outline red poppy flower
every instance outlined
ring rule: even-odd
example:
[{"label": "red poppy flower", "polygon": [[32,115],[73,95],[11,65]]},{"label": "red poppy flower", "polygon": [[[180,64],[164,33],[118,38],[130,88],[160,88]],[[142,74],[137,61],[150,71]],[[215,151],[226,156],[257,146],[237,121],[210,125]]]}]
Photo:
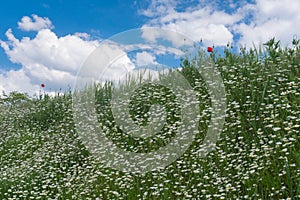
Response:
[{"label": "red poppy flower", "polygon": [[213,52],[213,48],[211,47],[207,47],[207,51],[209,52]]},{"label": "red poppy flower", "polygon": [[45,86],[45,84],[41,84],[41,87],[44,88]]}]

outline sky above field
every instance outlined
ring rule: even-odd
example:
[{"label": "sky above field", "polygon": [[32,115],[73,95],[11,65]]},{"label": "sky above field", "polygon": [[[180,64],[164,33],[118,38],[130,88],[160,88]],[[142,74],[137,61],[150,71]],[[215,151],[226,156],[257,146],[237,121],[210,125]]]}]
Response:
[{"label": "sky above field", "polygon": [[[25,92],[29,94],[36,94],[41,90],[52,91],[66,90],[73,85],[77,72],[89,54],[104,40],[114,35],[134,28],[155,27],[167,29],[182,33],[196,41],[203,41],[204,46],[222,47],[229,43],[237,49],[242,46],[250,47],[260,45],[273,37],[281,41],[282,46],[290,45],[293,38],[299,36],[300,30],[300,0],[230,0],[226,1],[218,0],[154,0],[150,1],[142,0],[131,1],[127,0],[111,0],[107,1],[85,0],[33,0],[21,1],[11,0],[0,2],[0,90],[8,93],[12,91]],[[137,64],[158,63],[155,57],[148,53],[139,53],[135,60]],[[41,88],[41,83],[45,84],[45,88]]]}]

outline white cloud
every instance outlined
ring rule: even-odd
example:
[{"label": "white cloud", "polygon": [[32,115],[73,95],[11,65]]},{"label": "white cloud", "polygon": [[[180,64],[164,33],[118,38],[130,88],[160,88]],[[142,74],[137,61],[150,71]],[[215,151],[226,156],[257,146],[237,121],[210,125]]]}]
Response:
[{"label": "white cloud", "polygon": [[145,52],[140,52],[142,53],[138,52],[136,55],[136,64],[139,66],[145,66],[149,65],[158,64],[155,60],[156,59],[154,55],[153,57],[153,55],[149,53],[144,51]]},{"label": "white cloud", "polygon": [[[140,10],[140,14],[150,17],[149,22],[142,27],[155,26],[180,32],[188,36],[194,40],[199,41],[201,38],[206,45],[225,45],[229,42],[233,42],[234,35],[238,34],[242,37],[237,41],[237,45],[245,45],[252,48],[253,43],[257,46],[273,37],[281,41],[284,46],[291,43],[294,35],[300,33],[300,11],[299,13],[300,4],[300,0],[256,0],[255,3],[246,3],[249,1],[240,1],[236,2],[230,1],[212,1],[206,0],[192,1],[153,0],[146,9]],[[153,42],[158,36],[154,31],[153,34],[149,33],[144,37]],[[177,39],[173,39],[175,42],[179,43]],[[186,7],[181,7],[183,3]]]},{"label": "white cloud", "polygon": [[176,0],[152,0],[150,3],[149,7],[145,9],[139,10],[139,13],[145,16],[150,17],[156,17],[161,15],[165,13],[169,13],[172,11],[173,11],[177,4]]},{"label": "white cloud", "polygon": [[[3,91],[6,93],[8,93],[12,91],[21,91],[30,94],[37,94],[37,93],[39,90],[39,86],[37,85],[32,85],[30,78],[28,77],[23,69],[22,69],[15,71],[13,70],[3,73],[0,74],[0,91]],[[3,93],[1,92],[0,96]]]},{"label": "white cloud", "polygon": [[43,18],[38,16],[34,14],[33,13],[32,18],[25,16],[20,20],[22,21],[18,22],[18,26],[21,30],[26,31],[38,31],[42,29],[50,29],[54,28],[51,21],[47,18],[45,17]]},{"label": "white cloud", "polygon": [[86,85],[88,83],[95,80],[101,82],[110,81],[114,81],[118,82],[124,75],[135,68],[135,66],[124,51],[120,47],[120,46],[111,42],[105,42],[101,43],[99,47],[94,51],[92,53],[88,58],[81,69],[78,75],[81,79],[80,84],[78,83],[79,88]]},{"label": "white cloud", "polygon": [[239,42],[240,45],[246,44],[248,47],[252,47],[253,42],[257,46],[268,40],[273,37],[281,41],[282,45],[287,46],[285,45],[291,44],[291,39],[292,41],[294,35],[300,33],[300,14],[299,10],[300,6],[300,1],[296,0],[257,0],[256,3],[257,4],[245,6],[243,10],[253,15],[252,21],[248,24],[242,23],[235,26],[235,31],[241,34],[241,38]]},{"label": "white cloud", "polygon": [[[16,38],[11,29],[6,32],[7,41],[0,40],[0,45],[4,50],[10,61],[21,65],[21,70],[13,70],[6,72],[0,72],[0,90],[3,90],[7,93],[13,91],[21,91],[26,92],[32,95],[41,89],[39,84],[43,83],[46,85],[45,90],[50,91],[57,91],[61,89],[65,90],[72,86],[77,77],[77,74],[83,64],[90,54],[100,45],[100,41],[96,40],[89,40],[89,35],[85,33],[78,33],[70,34],[65,36],[59,37],[51,29],[43,29],[39,30],[34,38],[24,37],[20,39]],[[116,46],[112,49],[108,45],[106,53],[109,54],[109,49],[115,52],[122,54],[123,56],[114,62],[109,69],[105,71],[105,75],[110,78],[119,77],[135,66],[127,56],[126,53]],[[100,74],[105,69],[100,69],[98,64],[95,66],[99,68],[93,68],[88,72],[94,76]],[[97,62],[101,58],[97,57]]]},{"label": "white cloud", "polygon": [[[164,6],[163,12],[158,11],[156,17],[148,22],[144,27],[150,26],[154,26],[179,32],[196,41],[202,40],[205,44],[225,45],[229,42],[233,42],[233,35],[230,28],[232,27],[232,25],[239,21],[242,17],[239,13],[231,15],[226,13],[222,11],[218,11],[213,9],[209,5],[204,7],[199,6],[186,8],[186,11],[176,11],[174,4],[170,3],[168,4],[160,4],[160,6]],[[154,32],[152,36],[149,32],[147,37],[150,41],[155,39],[158,35]],[[151,9],[154,12],[154,5],[159,4],[155,1],[156,3],[153,4],[146,10],[149,14]],[[178,38],[173,38],[170,36],[165,36],[168,38],[173,40],[178,45],[180,45]],[[182,40],[181,45],[184,44]]]},{"label": "white cloud", "polygon": [[142,38],[153,44],[156,43],[157,45],[161,42],[158,42],[157,39],[159,39],[171,42],[173,47],[177,48],[181,47],[185,45],[193,45],[193,41],[190,37],[183,33],[176,30],[177,29],[166,27],[160,27],[164,29],[159,29],[151,27],[148,27],[148,25],[144,25],[142,28]]},{"label": "white cloud", "polygon": [[1,81],[0,88],[7,93],[11,91],[21,91],[33,94],[37,92],[40,88],[39,84],[44,83],[47,89],[58,90],[61,88],[66,89],[74,83],[77,71],[87,57],[96,47],[100,43],[97,41],[89,41],[87,33],[76,33],[73,35],[68,35],[61,37],[59,37],[49,29],[52,25],[50,20],[46,18],[41,18],[33,14],[35,21],[33,23],[29,17],[23,17],[21,22],[19,22],[19,27],[23,30],[38,30],[36,36],[32,39],[25,37],[21,39],[16,38],[10,28],[6,33],[7,41],[0,41],[0,44],[9,58],[13,63],[17,63],[21,65],[21,70],[13,70],[6,72],[1,72],[0,77]]},{"label": "white cloud", "polygon": [[1,46],[2,46],[12,62],[21,64],[24,66],[33,66],[37,64],[44,66],[47,66],[47,68],[55,70],[61,70],[75,74],[79,64],[80,66],[84,60],[95,48],[99,43],[96,41],[91,41],[85,40],[75,35],[69,35],[61,37],[57,37],[55,33],[48,29],[43,29],[38,32],[36,36],[32,39],[25,37],[20,40],[16,39],[10,29],[6,33],[8,40],[7,42],[0,42]]},{"label": "white cloud", "polygon": [[[32,39],[24,37],[20,40],[15,37],[10,29],[5,33],[9,41],[0,41],[0,45],[2,46],[9,58],[13,63],[17,63],[21,65],[22,74],[30,79],[31,86],[22,83],[10,78],[14,72],[9,73],[5,76],[11,83],[16,85],[16,88],[23,88],[23,90],[28,90],[29,88],[33,88],[32,85],[39,85],[41,83],[45,83],[47,87],[56,90],[60,88],[67,88],[68,85],[72,85],[78,70],[89,54],[95,49],[99,42],[97,41],[91,41],[83,39],[79,36],[75,35],[67,35],[59,38],[55,33],[48,29],[39,30],[36,36]],[[9,91],[12,87],[8,87]],[[17,70],[15,73],[19,73]]]}]

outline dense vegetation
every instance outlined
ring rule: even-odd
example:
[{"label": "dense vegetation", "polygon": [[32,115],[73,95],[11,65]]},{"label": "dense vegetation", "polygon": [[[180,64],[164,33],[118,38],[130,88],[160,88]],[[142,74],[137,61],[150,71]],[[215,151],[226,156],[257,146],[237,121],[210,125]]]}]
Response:
[{"label": "dense vegetation", "polygon": [[[210,54],[222,76],[226,90],[227,106],[225,124],[216,149],[203,158],[198,157],[199,146],[203,140],[210,116],[210,101],[206,87],[197,69],[198,58],[183,58],[182,63],[182,70],[180,71],[199,95],[201,118],[199,122],[199,134],[185,154],[163,170],[158,170],[142,175],[126,173],[108,168],[103,168],[85,147],[76,132],[72,110],[72,93],[67,93],[50,97],[46,95],[35,98],[16,92],[1,97],[0,104],[0,199],[197,199],[300,199],[300,45],[298,40],[293,40],[291,48],[281,48],[279,42],[272,39],[265,44],[264,49],[241,49],[240,54],[232,53],[230,47],[224,48],[224,56],[220,56],[215,53]],[[115,126],[109,105],[111,85],[107,84],[98,88],[96,94],[99,123],[109,131],[107,136],[117,145],[129,151],[146,152],[155,150],[169,142],[175,133],[167,125],[159,133],[148,139],[141,140],[128,136]],[[175,124],[180,118],[176,99],[167,88],[149,83],[146,91],[157,94],[158,96],[143,95],[143,88],[139,89],[131,99],[130,112],[134,120],[141,125],[145,124],[151,103],[164,104],[171,102],[167,108],[167,124]]]}]

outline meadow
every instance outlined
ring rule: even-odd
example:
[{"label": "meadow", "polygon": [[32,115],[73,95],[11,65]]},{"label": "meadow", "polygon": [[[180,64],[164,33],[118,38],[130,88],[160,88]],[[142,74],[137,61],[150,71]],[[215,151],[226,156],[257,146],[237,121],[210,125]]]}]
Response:
[{"label": "meadow", "polygon": [[[281,47],[279,42],[272,38],[263,47],[248,49],[241,48],[239,53],[234,53],[229,46],[224,48],[224,56],[219,56],[216,51],[209,55],[222,76],[226,92],[227,105],[225,123],[216,148],[205,157],[199,157],[199,146],[203,142],[211,115],[211,104],[207,88],[197,68],[201,58],[183,58],[180,72],[197,92],[199,99],[199,110],[201,114],[199,121],[199,132],[192,144],[183,155],[167,167],[140,175],[116,170],[102,166],[83,144],[75,128],[72,106],[72,92],[58,94],[54,97],[43,95],[33,98],[18,92],[2,95],[0,103],[0,199],[171,199],[300,199],[300,40],[293,39],[291,47]],[[147,113],[152,103],[168,104],[166,124],[160,132],[144,140],[128,136],[117,127],[110,109],[111,90],[114,85],[108,84],[98,87],[95,95],[97,104],[98,122],[106,130],[108,138],[121,148],[135,152],[152,152],[171,141],[175,134],[174,130],[180,120],[180,106],[175,102],[176,97],[167,88],[157,85],[148,85],[146,89],[140,88],[131,99],[130,113],[135,121],[142,126],[147,122]],[[158,96],[146,96],[145,90]]]}]

